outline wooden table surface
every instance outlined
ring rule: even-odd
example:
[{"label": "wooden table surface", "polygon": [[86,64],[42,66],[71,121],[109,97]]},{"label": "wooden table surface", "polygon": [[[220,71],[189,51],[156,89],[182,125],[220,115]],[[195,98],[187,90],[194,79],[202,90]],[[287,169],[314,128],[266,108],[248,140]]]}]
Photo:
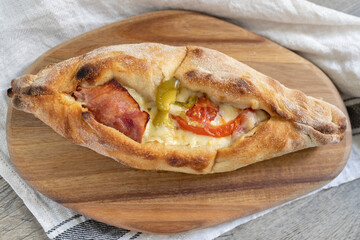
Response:
[{"label": "wooden table surface", "polygon": [[[268,214],[238,227],[216,238],[220,240],[237,239],[345,239],[360,239],[360,179],[359,179],[334,188],[325,190],[306,198],[294,202],[288,205],[275,210]],[[6,182],[0,176],[0,239],[48,239],[38,222],[16,194]],[[312,2],[350,14],[360,16],[360,1],[356,0],[340,0],[336,1],[326,0],[310,0]],[[358,135],[354,139],[355,142],[360,136]]]}]

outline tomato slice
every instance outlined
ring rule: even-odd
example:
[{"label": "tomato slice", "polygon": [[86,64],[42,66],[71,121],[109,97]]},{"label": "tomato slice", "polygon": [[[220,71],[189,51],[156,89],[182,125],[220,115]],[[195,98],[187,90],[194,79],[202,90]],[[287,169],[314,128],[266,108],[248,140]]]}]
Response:
[{"label": "tomato slice", "polygon": [[187,121],[182,118],[178,116],[172,115],[172,117],[179,125],[181,129],[185,130],[190,131],[196,134],[215,137],[218,138],[224,137],[232,135],[235,130],[240,132],[240,126],[244,120],[247,113],[253,110],[246,110],[240,114],[233,120],[226,123],[222,125],[216,126],[213,125],[208,122],[203,124],[202,128],[201,126],[195,126],[189,125]]},{"label": "tomato slice", "polygon": [[216,116],[219,110],[219,106],[215,104],[209,99],[204,96],[199,98],[193,107],[189,109],[186,113],[187,117],[192,121],[194,121],[202,123],[209,122],[215,119]]},{"label": "tomato slice", "polygon": [[247,113],[254,111],[250,109],[247,109],[239,114],[234,120],[225,123],[221,125],[215,126],[210,123],[213,119],[214,120],[219,111],[219,107],[206,97],[202,97],[198,99],[195,105],[186,112],[186,115],[190,121],[194,121],[200,123],[201,126],[194,126],[189,124],[186,120],[179,116],[171,115],[172,118],[177,122],[181,129],[185,130],[190,131],[196,134],[215,137],[217,138],[224,137],[232,135],[234,131],[241,131],[240,126],[244,120]]}]

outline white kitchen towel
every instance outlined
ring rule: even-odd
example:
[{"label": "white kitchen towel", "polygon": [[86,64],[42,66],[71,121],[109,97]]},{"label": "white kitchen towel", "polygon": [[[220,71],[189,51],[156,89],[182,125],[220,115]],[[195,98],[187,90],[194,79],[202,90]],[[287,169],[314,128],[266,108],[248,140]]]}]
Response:
[{"label": "white kitchen towel", "polygon": [[272,40],[296,52],[316,64],[330,77],[341,92],[350,115],[353,131],[353,147],[349,161],[342,173],[324,188],[332,187],[360,177],[360,19],[301,0],[253,1],[218,0],[196,1],[192,0],[178,1],[173,0],[103,1],[68,0],[64,1],[18,0],[1,0],[0,5],[0,53],[1,57],[0,68],[0,88],[1,92],[0,111],[0,136],[2,140],[0,147],[0,174],[12,187],[21,198],[43,227],[47,235],[53,239],[212,239],[240,224],[270,212],[272,209],[210,228],[171,236],[155,236],[121,229],[94,221],[61,206],[42,195],[27,185],[16,172],[10,160],[5,140],[5,125],[8,100],[6,94],[11,79],[18,76],[39,56],[47,50],[73,37],[106,24],[146,12],[169,9],[181,9],[199,11],[225,19]]}]

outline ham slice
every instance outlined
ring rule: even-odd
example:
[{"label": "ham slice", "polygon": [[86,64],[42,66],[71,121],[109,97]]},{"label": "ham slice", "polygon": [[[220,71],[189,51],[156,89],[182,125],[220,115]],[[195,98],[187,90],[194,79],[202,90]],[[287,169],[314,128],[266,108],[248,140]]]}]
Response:
[{"label": "ham slice", "polygon": [[85,106],[94,116],[97,121],[105,125],[116,129],[136,141],[140,143],[146,127],[146,125],[149,119],[149,115],[146,111],[141,111],[138,104],[121,84],[114,80],[112,80],[103,85],[90,88],[81,88],[80,86],[74,94],[75,98]]}]

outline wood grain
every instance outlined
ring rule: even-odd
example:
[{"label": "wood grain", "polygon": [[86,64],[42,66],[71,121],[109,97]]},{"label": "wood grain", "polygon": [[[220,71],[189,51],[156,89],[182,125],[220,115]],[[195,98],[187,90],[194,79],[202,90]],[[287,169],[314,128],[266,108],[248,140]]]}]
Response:
[{"label": "wood grain", "polygon": [[[7,137],[10,155],[18,171],[27,182],[39,191],[63,205],[99,221],[129,229],[162,234],[174,233],[207,227],[268,208],[297,197],[318,188],[333,179],[342,169],[347,161],[351,145],[351,136],[349,128],[344,140],[338,144],[304,150],[250,166],[233,172],[203,176],[197,176],[178,173],[142,171],[127,168],[106,157],[101,156],[90,150],[75,145],[58,135],[47,126],[31,115],[8,108]],[[180,11],[162,11],[139,16],[111,24],[67,41],[44,54],[29,67],[27,73],[35,73],[44,66],[75,56],[104,45],[150,41],[178,45],[190,44],[213,48],[223,52],[282,82],[288,87],[297,88],[312,96],[321,97],[346,111],[340,96],[328,78],[317,68],[309,62],[290,51],[263,38],[224,21],[197,13]]]},{"label": "wood grain", "polygon": [[322,191],[303,199],[298,200],[281,208],[275,210],[269,214],[237,227],[215,239],[218,240],[259,239],[279,240],[280,239],[302,240],[307,239],[327,240],[332,239],[360,239],[360,211],[360,203],[359,199],[360,193],[360,179],[355,180],[337,187]]}]

